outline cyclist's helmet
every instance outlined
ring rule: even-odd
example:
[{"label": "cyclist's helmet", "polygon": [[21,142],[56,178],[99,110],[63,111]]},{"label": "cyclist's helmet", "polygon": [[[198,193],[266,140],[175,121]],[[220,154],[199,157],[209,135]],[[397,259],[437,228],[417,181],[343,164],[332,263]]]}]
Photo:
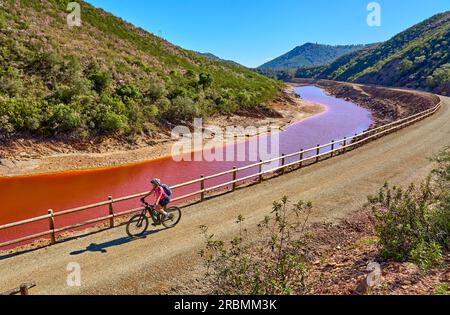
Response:
[{"label": "cyclist's helmet", "polygon": [[151,180],[151,184],[159,186],[161,185],[161,183],[160,179],[156,178],[155,178]]}]

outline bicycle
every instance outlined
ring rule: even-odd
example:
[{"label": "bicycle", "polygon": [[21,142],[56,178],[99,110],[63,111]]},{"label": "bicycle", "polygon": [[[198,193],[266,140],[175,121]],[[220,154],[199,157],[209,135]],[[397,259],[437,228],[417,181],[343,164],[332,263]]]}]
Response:
[{"label": "bicycle", "polygon": [[141,213],[136,215],[131,218],[127,224],[126,229],[127,234],[131,237],[138,237],[143,235],[147,231],[149,224],[148,214],[154,223],[154,226],[162,225],[167,228],[173,228],[180,222],[181,218],[181,209],[177,207],[173,206],[167,209],[166,211],[169,215],[169,218],[165,220],[162,219],[163,215],[155,210],[156,206],[148,204],[147,202],[142,202],[145,206]]}]

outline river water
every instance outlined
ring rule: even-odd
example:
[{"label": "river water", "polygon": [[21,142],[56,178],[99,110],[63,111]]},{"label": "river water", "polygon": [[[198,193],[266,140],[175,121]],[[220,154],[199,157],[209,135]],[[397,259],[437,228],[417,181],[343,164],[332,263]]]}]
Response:
[{"label": "river water", "polygon": [[[153,177],[161,178],[165,183],[172,185],[196,179],[201,175],[206,176],[229,170],[234,166],[238,167],[255,163],[249,160],[247,155],[246,161],[216,161],[212,162],[200,161],[189,161],[175,162],[172,157],[168,157],[136,164],[106,169],[75,171],[54,174],[6,178],[0,178],[0,225],[46,214],[49,208],[56,212],[106,200],[110,196],[117,198],[138,193],[149,189],[149,180]],[[322,113],[290,126],[279,134],[279,153],[288,154],[329,142],[334,139],[340,139],[367,130],[372,123],[371,112],[352,103],[326,95],[322,89],[311,86],[296,88],[296,92],[305,100],[325,105],[327,109]],[[107,215],[107,207],[100,207],[72,215],[56,218],[56,228],[94,218]],[[21,227],[0,231],[0,242],[48,229],[48,223],[44,221]],[[115,212],[139,206],[138,201],[129,201],[115,207]],[[231,174],[207,182],[205,186],[210,187],[231,180]],[[200,189],[198,184],[175,191],[175,197]],[[257,172],[256,168],[240,173],[241,177]],[[254,139],[241,144],[249,148],[252,141],[259,141]],[[267,143],[272,144],[270,137]]]}]

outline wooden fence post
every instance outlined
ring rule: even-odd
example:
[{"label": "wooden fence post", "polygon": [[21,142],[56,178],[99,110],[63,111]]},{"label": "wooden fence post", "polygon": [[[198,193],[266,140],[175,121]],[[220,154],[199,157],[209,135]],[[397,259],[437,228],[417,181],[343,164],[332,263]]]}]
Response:
[{"label": "wooden fence post", "polygon": [[316,163],[319,162],[320,147],[319,143],[317,146],[316,155]]},{"label": "wooden fence post", "polygon": [[260,160],[259,173],[260,174],[259,177],[259,183],[262,183],[263,181],[263,173],[262,175],[263,169],[263,160]]},{"label": "wooden fence post", "polygon": [[29,295],[29,291],[28,286],[27,284],[21,284],[20,287],[20,295]]},{"label": "wooden fence post", "polygon": [[202,174],[201,179],[201,201],[203,202],[205,199],[205,191],[204,193],[205,185],[204,177]]},{"label": "wooden fence post", "polygon": [[335,156],[334,155],[335,141],[336,140],[332,140],[331,149],[331,157]]},{"label": "wooden fence post", "polygon": [[343,148],[344,146],[343,151],[345,154],[347,147],[346,149],[347,141],[347,137],[344,137]]},{"label": "wooden fence post", "polygon": [[370,141],[369,138],[373,135],[373,131],[372,130],[368,130],[368,132],[366,136],[367,139],[368,137],[367,143],[371,142]]},{"label": "wooden fence post", "polygon": [[236,179],[237,181],[237,167],[235,167],[237,166],[233,167],[233,186],[232,190],[235,191],[237,186]]},{"label": "wooden fence post", "polygon": [[109,196],[108,198],[110,203],[109,204],[109,215],[112,216],[109,220],[110,228],[114,228],[114,215],[113,204],[113,200],[112,196]]},{"label": "wooden fence post", "polygon": [[300,168],[304,167],[303,166],[304,151],[304,149],[301,149],[300,152]]},{"label": "wooden fence post", "polygon": [[281,164],[282,168],[282,174],[284,175],[286,173],[286,169],[285,167],[286,163],[285,154],[282,154],[282,158],[281,162],[282,166]]},{"label": "wooden fence post", "polygon": [[55,226],[54,213],[52,209],[49,209],[48,212],[49,216],[50,214],[49,221],[49,229],[51,237],[51,243],[52,245],[56,243],[55,231]]}]

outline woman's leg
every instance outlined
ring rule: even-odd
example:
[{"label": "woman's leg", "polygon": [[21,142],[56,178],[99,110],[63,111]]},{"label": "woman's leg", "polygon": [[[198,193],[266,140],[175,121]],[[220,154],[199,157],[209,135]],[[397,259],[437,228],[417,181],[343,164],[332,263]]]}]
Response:
[{"label": "woman's leg", "polygon": [[155,209],[155,211],[157,211],[159,213],[163,215],[167,215],[166,208],[167,210],[167,203],[165,206],[161,206],[161,204],[158,204]]},{"label": "woman's leg", "polygon": [[158,204],[155,209],[155,211],[159,213],[164,215],[165,213],[165,212],[162,206]]}]

